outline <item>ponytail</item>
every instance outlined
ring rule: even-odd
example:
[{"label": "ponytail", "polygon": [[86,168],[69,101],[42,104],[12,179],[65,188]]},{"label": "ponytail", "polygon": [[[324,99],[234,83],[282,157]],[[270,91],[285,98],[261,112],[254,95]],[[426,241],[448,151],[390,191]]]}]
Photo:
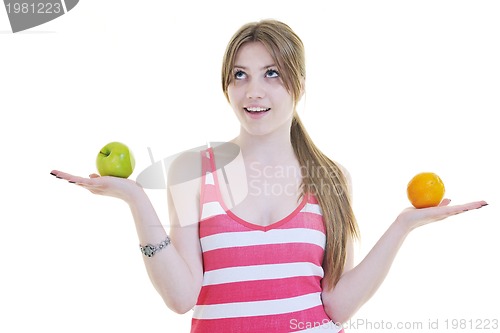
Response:
[{"label": "ponytail", "polygon": [[359,238],[359,232],[356,220],[352,209],[347,180],[339,166],[318,149],[306,131],[296,111],[291,126],[291,140],[294,151],[301,167],[302,177],[302,190],[303,194],[309,193],[315,196],[321,208],[326,231],[326,243],[323,266],[325,272],[324,280],[328,289],[332,289],[341,277],[346,260],[346,250],[347,242],[350,237]]}]

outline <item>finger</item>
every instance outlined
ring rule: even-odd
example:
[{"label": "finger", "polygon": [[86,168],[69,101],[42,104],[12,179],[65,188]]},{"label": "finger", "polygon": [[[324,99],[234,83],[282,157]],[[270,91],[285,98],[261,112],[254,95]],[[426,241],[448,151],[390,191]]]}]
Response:
[{"label": "finger", "polygon": [[95,173],[93,173],[89,175],[89,178],[97,178],[101,176]]},{"label": "finger", "polygon": [[472,202],[464,204],[451,207],[450,208],[452,209],[451,213],[458,214],[463,213],[468,211],[478,209],[488,205],[489,204],[485,201],[475,201],[477,202]]},{"label": "finger", "polygon": [[59,175],[64,174],[63,172],[56,170],[52,170],[50,173],[51,175],[56,177],[57,178],[61,179],[62,177]]},{"label": "finger", "polygon": [[68,182],[72,183],[86,187],[94,188],[98,188],[101,186],[95,182],[94,179],[87,178],[76,176],[71,174],[56,170],[54,170],[49,173],[59,179],[67,180]]},{"label": "finger", "polygon": [[438,206],[446,206],[450,204],[451,200],[446,198],[445,199],[444,198]]},{"label": "finger", "polygon": [[59,179],[63,179],[65,180],[72,181],[76,178],[77,178],[76,176],[71,174],[56,170],[53,170],[49,173]]}]

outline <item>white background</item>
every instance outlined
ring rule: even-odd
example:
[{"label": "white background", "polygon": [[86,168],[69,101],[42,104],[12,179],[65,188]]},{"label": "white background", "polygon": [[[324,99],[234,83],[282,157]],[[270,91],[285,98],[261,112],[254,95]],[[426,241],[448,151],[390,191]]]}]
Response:
[{"label": "white background", "polygon": [[[227,141],[238,133],[238,124],[221,91],[219,82],[222,53],[232,33],[244,23],[264,18],[277,18],[289,24],[305,42],[308,70],[306,98],[299,111],[311,135],[323,151],[348,168],[353,179],[355,208],[362,234],[356,260],[361,260],[401,210],[409,205],[405,193],[408,180],[419,171],[436,171],[446,184],[447,196],[455,203],[485,199],[490,206],[419,229],[408,237],[381,289],[352,319],[369,321],[375,330],[382,325],[410,322],[422,323],[425,332],[430,319],[444,331],[447,318],[472,320],[473,328],[483,320],[499,318],[498,234],[499,230],[498,122],[492,119],[500,109],[500,6],[497,1],[354,1],[321,3],[301,1],[176,1],[82,0],[72,11],[58,19],[25,32],[12,34],[6,12],[0,8],[0,75],[1,215],[0,332],[48,331],[53,332],[188,332],[191,313],[180,316],[168,310],[149,282],[138,247],[133,220],[126,204],[113,198],[99,197],[48,174],[54,168],[84,176],[95,171],[95,156],[103,144],[116,140],[125,142],[134,150],[138,164],[132,178],[149,165],[148,146],[157,160],[210,141]],[[148,191],[162,220],[168,223],[164,191]],[[370,327],[361,325],[348,331],[361,332]]]}]

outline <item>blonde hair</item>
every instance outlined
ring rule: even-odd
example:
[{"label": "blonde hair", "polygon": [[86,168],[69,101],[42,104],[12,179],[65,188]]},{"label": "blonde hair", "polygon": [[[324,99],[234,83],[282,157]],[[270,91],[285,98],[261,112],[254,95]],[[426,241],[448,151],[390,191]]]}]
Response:
[{"label": "blonde hair", "polygon": [[[326,231],[326,245],[323,263],[325,274],[324,281],[329,289],[333,288],[340,278],[343,271],[346,259],[346,250],[347,242],[350,237],[357,238],[359,234],[357,223],[353,212],[346,178],[339,166],[318,149],[306,131],[295,109],[290,133],[292,145],[297,158],[301,167],[302,177],[302,182],[301,186],[302,194],[311,193],[315,195],[321,208]],[[222,75],[222,89],[229,102],[228,88],[233,79],[234,62],[238,51],[243,44],[250,42],[259,42],[263,44],[275,62],[285,87],[291,95],[296,106],[303,92],[303,83],[306,76],[304,47],[302,41],[288,25],[275,20],[264,20],[244,25],[235,33],[228,44],[223,60]]]}]

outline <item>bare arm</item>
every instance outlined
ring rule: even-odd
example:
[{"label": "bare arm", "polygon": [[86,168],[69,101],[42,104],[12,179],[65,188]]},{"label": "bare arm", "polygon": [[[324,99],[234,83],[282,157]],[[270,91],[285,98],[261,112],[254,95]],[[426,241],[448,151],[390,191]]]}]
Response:
[{"label": "bare arm", "polygon": [[[179,225],[176,212],[171,206],[171,200],[169,195],[170,235],[173,243],[150,258],[144,256],[144,263],[151,281],[169,308],[178,313],[184,313],[188,311],[195,305],[202,283],[202,270],[201,251],[196,224],[183,227]],[[112,177],[100,177],[94,174],[87,178],[78,177],[55,170],[50,173],[59,178],[64,179],[83,187],[95,194],[111,196],[121,199],[128,203],[133,216],[140,244],[157,244],[166,239],[167,234],[159,219],[153,206],[144,190],[135,182],[131,180]],[[196,195],[192,194],[193,216],[199,211],[197,204]]]},{"label": "bare arm", "polygon": [[353,316],[359,308],[372,297],[384,280],[388,273],[396,255],[408,234],[417,227],[474,209],[480,208],[488,204],[483,201],[454,206],[448,206],[450,201],[445,199],[439,207],[420,209],[409,208],[403,211],[391,225],[368,254],[356,267],[346,270],[336,285],[332,290],[323,290],[323,300],[327,314],[336,322],[343,323]]},{"label": "bare arm", "polygon": [[[197,300],[201,288],[202,278],[202,267],[201,250],[199,241],[197,224],[181,227],[178,222],[177,215],[171,204],[171,199],[169,194],[169,212],[171,225],[170,234],[172,244],[163,250],[158,252],[151,258],[143,256],[144,263],[151,281],[156,289],[170,309],[178,313],[185,313],[193,308]],[[146,195],[142,192],[129,204],[134,218],[139,239],[141,244],[158,244],[166,238],[166,231],[161,225],[155,211]]]}]

